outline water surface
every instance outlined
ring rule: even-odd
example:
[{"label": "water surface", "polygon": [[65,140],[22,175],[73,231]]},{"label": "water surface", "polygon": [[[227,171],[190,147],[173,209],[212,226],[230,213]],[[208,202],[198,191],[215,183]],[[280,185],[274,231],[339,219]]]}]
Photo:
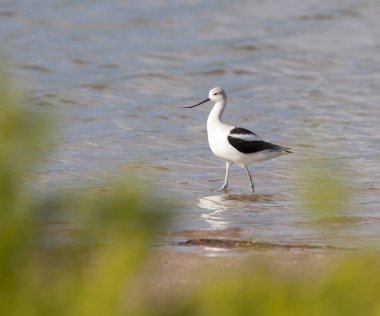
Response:
[{"label": "water surface", "polygon": [[[17,78],[28,84],[34,106],[42,107],[44,101],[63,115],[56,150],[40,172],[42,189],[49,187],[59,190],[72,187],[79,182],[95,185],[106,175],[132,172],[162,191],[169,200],[175,197],[178,202],[176,223],[163,241],[168,244],[199,237],[226,238],[285,244],[326,245],[334,246],[377,244],[380,237],[380,114],[380,4],[374,1],[347,0],[332,2],[289,0],[271,1],[129,1],[83,0],[79,1],[3,0],[0,9],[0,35],[2,46],[14,65]],[[237,124],[254,131],[267,140],[292,148],[294,154],[256,165],[252,169],[257,192],[251,196],[244,170],[233,167],[230,178],[230,190],[227,195],[212,190],[222,185],[225,163],[212,156],[207,144],[206,121],[211,104],[191,110],[179,108],[203,100],[213,86],[221,86],[227,91],[229,103],[223,120],[233,125]],[[296,179],[301,165],[308,172],[319,172],[318,168],[309,162],[314,159],[331,159],[343,169],[343,177],[355,190],[346,209],[320,220],[334,229],[322,234],[299,201],[299,190],[304,185]]]}]

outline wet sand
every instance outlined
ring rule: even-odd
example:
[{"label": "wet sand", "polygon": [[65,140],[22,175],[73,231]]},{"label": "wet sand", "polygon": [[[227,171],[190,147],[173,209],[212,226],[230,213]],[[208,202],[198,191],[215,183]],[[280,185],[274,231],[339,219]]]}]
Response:
[{"label": "wet sand", "polygon": [[153,298],[167,300],[184,298],[190,293],[208,283],[222,278],[245,273],[249,274],[264,267],[280,277],[288,276],[294,278],[315,278],[318,274],[322,274],[338,260],[343,257],[343,253],[332,250],[269,249],[256,251],[246,251],[237,256],[232,256],[227,253],[220,253],[216,256],[206,256],[197,254],[200,251],[186,252],[181,252],[174,250],[166,249],[168,250],[158,250],[150,257],[143,270],[143,283],[145,289],[150,289]]}]

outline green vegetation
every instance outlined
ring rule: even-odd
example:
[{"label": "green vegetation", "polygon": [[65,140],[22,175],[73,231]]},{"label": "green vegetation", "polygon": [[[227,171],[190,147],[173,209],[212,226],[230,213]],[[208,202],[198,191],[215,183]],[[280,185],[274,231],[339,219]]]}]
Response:
[{"label": "green vegetation", "polygon": [[[378,257],[357,256],[345,259],[322,272],[318,276],[306,278],[279,274],[268,268],[244,269],[244,272],[217,278],[212,282],[206,282],[198,289],[193,291],[185,298],[167,303],[150,302],[146,291],[138,293],[138,299],[133,289],[136,284],[137,276],[143,273],[142,268],[151,251],[151,245],[158,233],[168,225],[168,209],[155,199],[153,194],[121,181],[117,184],[105,185],[106,189],[89,191],[84,194],[47,193],[43,197],[32,192],[33,174],[45,154],[43,149],[47,147],[46,139],[50,118],[33,111],[22,104],[20,95],[12,89],[12,85],[2,78],[0,89],[0,313],[7,316],[32,315],[228,315],[380,315],[380,279]],[[74,218],[79,228],[73,242],[49,248],[45,243],[55,239],[54,233],[46,232],[46,217],[53,212],[57,217]],[[329,179],[328,193],[315,184],[315,191],[309,191],[309,199],[320,208],[328,201],[340,201],[344,195],[338,180]]]},{"label": "green vegetation", "polygon": [[[0,310],[2,315],[116,315],[122,312],[124,293],[148,253],[151,242],[166,221],[167,213],[163,211],[163,206],[153,199],[146,199],[152,194],[122,182],[110,184],[103,190],[87,191],[85,195],[51,194],[40,196],[33,194],[30,185],[33,170],[37,168],[44,154],[49,118],[29,109],[21,104],[20,97],[3,78],[0,87],[0,265]],[[55,239],[55,234],[47,233],[43,224],[44,216],[48,217],[52,211],[58,218],[73,217],[81,227],[75,242],[50,249],[42,245]]]},{"label": "green vegetation", "polygon": [[380,315],[379,293],[380,289],[380,283],[378,263],[376,259],[362,258],[351,258],[343,261],[334,268],[330,268],[323,277],[319,276],[312,278],[303,279],[296,275],[280,276],[272,269],[265,268],[253,270],[251,275],[239,273],[218,280],[203,287],[194,293],[194,295],[181,305],[172,315],[269,315]]},{"label": "green vegetation", "polygon": [[[299,182],[303,184],[300,194],[305,204],[304,208],[310,211],[310,215],[319,216],[331,216],[344,213],[349,209],[350,196],[354,193],[348,184],[343,181],[343,173],[340,166],[335,162],[324,159],[325,160],[313,160],[309,161],[309,166],[303,166],[301,163],[301,168]],[[310,166],[313,166],[312,170],[310,172]]]}]

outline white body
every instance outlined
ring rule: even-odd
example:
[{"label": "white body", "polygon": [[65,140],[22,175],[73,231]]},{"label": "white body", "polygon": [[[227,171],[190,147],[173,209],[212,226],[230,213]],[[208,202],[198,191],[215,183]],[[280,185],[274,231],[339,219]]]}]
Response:
[{"label": "white body", "polygon": [[221,118],[227,102],[227,98],[223,89],[217,87],[210,90],[208,98],[202,102],[185,108],[192,108],[212,100],[215,104],[209,115],[207,122],[207,129],[209,146],[214,154],[226,162],[226,171],[224,183],[219,190],[225,190],[228,186],[228,180],[230,167],[234,164],[244,168],[246,172],[250,182],[251,191],[254,192],[254,184],[250,173],[248,169],[248,165],[277,157],[286,153],[290,153],[289,148],[283,147],[262,141],[257,135],[243,128],[238,128],[226,124],[222,122]]},{"label": "white body", "polygon": [[[265,161],[279,156],[284,154],[286,152],[266,150],[257,153],[247,154],[241,153],[228,142],[228,136],[231,130],[236,127],[222,123],[221,117],[226,105],[226,98],[217,101],[210,113],[207,122],[207,129],[209,146],[214,154],[218,157],[226,161],[244,168],[253,163]],[[250,140],[262,140],[258,137],[255,138]]]}]

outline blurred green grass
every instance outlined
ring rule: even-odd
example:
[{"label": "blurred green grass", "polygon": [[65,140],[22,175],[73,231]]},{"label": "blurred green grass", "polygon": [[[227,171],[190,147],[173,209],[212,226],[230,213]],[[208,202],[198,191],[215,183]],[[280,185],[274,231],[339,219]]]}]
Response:
[{"label": "blurred green grass", "polygon": [[[351,255],[314,278],[303,278],[280,276],[269,269],[244,269],[244,274],[238,271],[204,284],[185,297],[169,303],[159,304],[151,302],[147,291],[140,292],[137,302],[131,292],[146,261],[151,254],[152,242],[170,223],[170,208],[158,201],[148,189],[137,188],[124,181],[114,182],[103,190],[89,190],[85,196],[66,193],[43,195],[33,193],[30,179],[45,155],[51,129],[51,116],[36,111],[24,104],[15,84],[5,77],[0,79],[0,278],[0,311],[2,315],[159,315],[380,315],[380,280],[378,262],[379,256]],[[348,196],[339,177],[334,176],[328,168],[323,167],[320,178],[311,178],[306,197],[313,206],[312,211],[336,212]],[[48,212],[59,214],[74,214],[76,219],[81,225],[76,244],[64,244],[52,249],[44,247],[44,242],[55,237],[45,232],[42,217]]]},{"label": "blurred green grass", "polygon": [[[45,197],[33,193],[30,179],[46,153],[45,148],[51,131],[50,116],[33,110],[22,102],[22,95],[14,90],[15,85],[10,83],[8,79],[2,78],[0,82],[0,215],[0,312],[5,315],[115,315],[121,312],[124,291],[137,272],[149,251],[153,239],[166,223],[168,211],[164,205],[156,200],[148,189],[139,189],[124,181],[116,181],[100,190],[88,190],[85,195],[65,193],[46,193]],[[73,215],[82,227],[75,244],[62,245],[51,250],[43,246],[45,240],[55,239],[55,235],[44,232],[43,216],[52,211],[59,219],[59,213],[65,217]],[[90,246],[85,247],[90,239]]]},{"label": "blurred green grass", "polygon": [[[380,279],[378,275],[378,258],[372,258],[364,257],[348,257],[322,273],[310,278],[304,278],[294,275],[280,275],[270,268],[264,267],[252,269],[252,274],[241,273],[237,272],[203,286],[190,297],[176,307],[171,315],[284,315],[378,315],[380,311],[379,293],[380,287]],[[300,270],[306,268],[300,266]]]}]

